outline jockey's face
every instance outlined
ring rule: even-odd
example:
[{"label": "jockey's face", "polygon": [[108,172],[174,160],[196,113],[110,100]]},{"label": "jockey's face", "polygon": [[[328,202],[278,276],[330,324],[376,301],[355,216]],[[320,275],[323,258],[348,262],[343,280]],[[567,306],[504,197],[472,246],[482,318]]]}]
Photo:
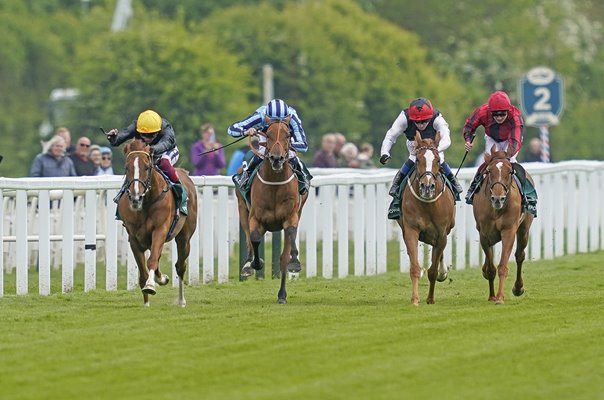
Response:
[{"label": "jockey's face", "polygon": [[491,114],[497,124],[501,124],[506,120],[508,113],[507,111],[492,111]]},{"label": "jockey's face", "polygon": [[417,125],[418,130],[422,131],[425,130],[430,120],[429,119],[427,120],[415,121],[416,127]]},{"label": "jockey's face", "polygon": [[152,142],[157,136],[159,132],[155,132],[155,133],[140,135],[143,141],[148,144]]}]

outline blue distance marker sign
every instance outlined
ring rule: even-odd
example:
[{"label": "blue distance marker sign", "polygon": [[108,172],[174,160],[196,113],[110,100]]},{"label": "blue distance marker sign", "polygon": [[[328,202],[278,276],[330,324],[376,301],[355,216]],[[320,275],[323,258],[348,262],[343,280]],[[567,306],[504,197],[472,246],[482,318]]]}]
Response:
[{"label": "blue distance marker sign", "polygon": [[557,125],[564,106],[563,101],[563,82],[560,76],[548,67],[539,66],[529,70],[525,76],[520,80],[519,90],[522,110],[525,116],[525,124],[529,126],[546,126]]}]

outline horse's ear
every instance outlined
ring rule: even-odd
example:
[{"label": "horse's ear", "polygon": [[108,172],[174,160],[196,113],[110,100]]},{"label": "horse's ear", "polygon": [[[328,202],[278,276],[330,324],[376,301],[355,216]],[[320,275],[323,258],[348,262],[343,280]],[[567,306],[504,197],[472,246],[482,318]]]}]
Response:
[{"label": "horse's ear", "polygon": [[497,145],[493,144],[490,150],[490,154],[494,154],[497,151],[496,146]]},{"label": "horse's ear", "polygon": [[270,125],[271,121],[271,119],[267,116],[265,116],[264,121],[267,125]]},{"label": "horse's ear", "polygon": [[130,143],[126,143],[123,148],[123,150],[124,154],[128,154],[130,151]]},{"label": "horse's ear", "polygon": [[421,144],[422,139],[419,130],[416,130],[415,139],[417,146],[419,147]]},{"label": "horse's ear", "polygon": [[514,149],[512,145],[508,142],[507,148],[506,151],[506,156],[507,158],[511,158],[513,155],[513,153]]},{"label": "horse's ear", "polygon": [[441,139],[441,136],[439,131],[438,130],[435,136],[434,143],[437,148]]},{"label": "horse's ear", "polygon": [[290,115],[292,114],[288,115],[284,121],[283,121],[285,124],[289,125],[289,124],[291,120],[292,115]]}]

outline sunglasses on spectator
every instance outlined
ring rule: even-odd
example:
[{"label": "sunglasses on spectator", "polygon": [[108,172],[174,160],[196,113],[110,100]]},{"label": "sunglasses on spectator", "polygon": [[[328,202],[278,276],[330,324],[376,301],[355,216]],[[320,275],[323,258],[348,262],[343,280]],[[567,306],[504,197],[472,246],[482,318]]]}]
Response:
[{"label": "sunglasses on spectator", "polygon": [[113,159],[109,156],[102,156],[102,159],[105,160],[110,160]]},{"label": "sunglasses on spectator", "polygon": [[493,117],[502,117],[507,115],[507,111],[495,111],[491,113]]},{"label": "sunglasses on spectator", "polygon": [[84,147],[88,147],[92,146],[90,144],[80,143],[79,144],[80,146]]}]

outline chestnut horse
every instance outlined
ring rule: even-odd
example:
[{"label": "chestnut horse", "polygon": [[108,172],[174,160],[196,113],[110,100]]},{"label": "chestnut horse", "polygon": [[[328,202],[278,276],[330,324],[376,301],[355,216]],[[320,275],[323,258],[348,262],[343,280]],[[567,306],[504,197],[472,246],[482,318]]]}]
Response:
[{"label": "chestnut horse", "polygon": [[284,230],[284,244],[280,259],[281,282],[278,297],[278,304],[286,304],[286,288],[287,272],[299,272],[301,268],[296,243],[297,229],[303,206],[308,196],[308,191],[303,196],[299,195],[297,177],[287,160],[290,147],[289,117],[282,121],[266,121],[269,125],[266,132],[258,134],[266,136],[266,154],[251,184],[250,209],[240,192],[236,189],[240,222],[245,233],[248,256],[241,270],[241,276],[246,277],[252,275],[254,270],[261,270],[264,266],[264,261],[259,256],[259,245],[263,236],[267,231],[274,232]]},{"label": "chestnut horse", "polygon": [[[489,301],[493,301],[497,304],[504,304],[504,285],[508,272],[508,262],[514,243],[514,237],[516,237],[516,248],[515,257],[517,265],[516,280],[512,291],[515,296],[521,296],[524,292],[522,273],[522,265],[525,258],[525,249],[528,243],[530,227],[534,216],[523,209],[521,195],[517,182],[513,176],[513,168],[509,158],[513,155],[510,145],[507,151],[497,151],[494,145],[490,154],[485,154],[485,161],[486,167],[480,189],[474,196],[473,205],[473,211],[476,223],[476,227],[479,232],[481,246],[485,254],[485,260],[482,269],[483,276],[489,281]],[[493,262],[493,246],[501,240],[502,244],[501,259],[496,269]],[[499,277],[499,283],[497,295],[494,291],[494,282],[496,271]],[[526,178],[533,182],[528,173]]]},{"label": "chestnut horse", "polygon": [[[174,197],[167,182],[154,166],[149,146],[139,140],[135,140],[125,145],[124,150],[126,155],[125,166],[125,195],[121,196],[118,205],[119,214],[128,233],[130,245],[139,270],[139,285],[142,290],[145,306],[149,306],[149,295],[156,294],[155,283],[166,285],[169,281],[168,277],[159,270],[159,263],[164,243],[176,239],[178,257],[175,266],[179,278],[179,290],[178,305],[184,307],[186,303],[184,296],[184,276],[190,249],[190,239],[196,229],[197,221],[197,192],[185,169],[176,168],[178,175],[188,194],[188,216],[180,215],[174,224],[177,207]],[[145,260],[145,250],[150,250],[149,258]]]},{"label": "chestnut horse", "polygon": [[419,295],[418,288],[422,270],[418,258],[418,241],[423,242],[432,246],[431,265],[427,272],[430,283],[427,304],[434,304],[434,290],[436,281],[442,282],[447,278],[448,270],[444,263],[443,253],[447,243],[447,236],[455,224],[455,210],[453,193],[447,188],[443,175],[440,170],[440,160],[438,146],[441,134],[437,133],[435,139],[422,139],[419,132],[415,134],[416,170],[410,175],[402,195],[402,212],[398,223],[401,228],[410,261],[410,275],[412,283],[412,292],[411,301],[413,305],[419,305]]}]

